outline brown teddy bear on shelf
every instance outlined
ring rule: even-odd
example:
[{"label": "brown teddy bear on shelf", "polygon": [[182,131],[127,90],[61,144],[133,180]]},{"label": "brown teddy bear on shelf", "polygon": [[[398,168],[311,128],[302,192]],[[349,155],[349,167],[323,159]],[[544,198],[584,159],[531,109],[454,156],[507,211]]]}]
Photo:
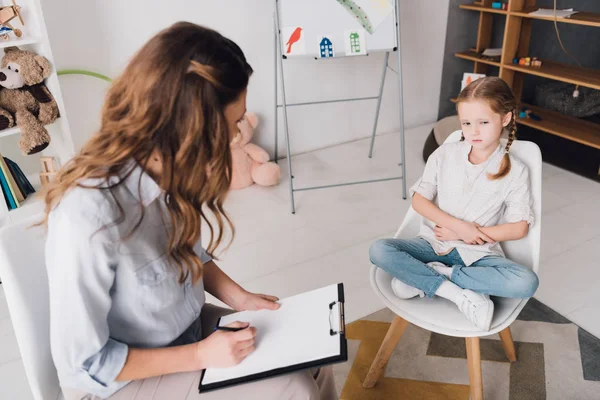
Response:
[{"label": "brown teddy bear on shelf", "polygon": [[49,61],[44,57],[30,51],[21,50],[16,47],[8,47],[2,60],[0,72],[0,121],[0,129],[10,128],[16,124],[21,130],[21,139],[19,145],[23,154],[28,155],[37,153],[45,149],[50,144],[50,137],[44,125],[54,122],[58,117],[58,106],[52,95],[43,83],[44,79],[50,76],[51,68]]}]

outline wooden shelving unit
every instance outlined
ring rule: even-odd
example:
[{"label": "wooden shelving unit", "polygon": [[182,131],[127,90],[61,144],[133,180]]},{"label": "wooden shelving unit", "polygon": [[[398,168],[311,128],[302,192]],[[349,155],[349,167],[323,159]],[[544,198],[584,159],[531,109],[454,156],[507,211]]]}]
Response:
[{"label": "wooden shelving unit", "polygon": [[[491,9],[492,0],[483,0],[482,5],[460,5],[460,9],[475,11],[480,13],[476,51],[467,51],[456,53],[455,57],[474,61],[473,72],[488,74],[489,65],[499,67],[499,76],[510,85],[518,99],[522,98],[523,82],[525,75],[532,75],[600,90],[600,70],[567,65],[544,59],[541,67],[530,67],[512,64],[514,57],[529,57],[529,48],[532,32],[532,20],[554,21],[554,17],[536,16],[529,13],[538,9],[535,0],[508,0],[508,10]],[[525,119],[517,118],[518,123],[600,150],[600,125],[549,110],[522,103],[522,107],[530,108],[541,120]],[[479,58],[477,54],[490,46],[492,34],[492,14],[501,14],[506,16],[501,62],[497,63]],[[600,13],[580,12],[568,18],[558,18],[556,22],[596,27],[600,27]],[[590,43],[590,48],[595,50],[595,46]]]}]

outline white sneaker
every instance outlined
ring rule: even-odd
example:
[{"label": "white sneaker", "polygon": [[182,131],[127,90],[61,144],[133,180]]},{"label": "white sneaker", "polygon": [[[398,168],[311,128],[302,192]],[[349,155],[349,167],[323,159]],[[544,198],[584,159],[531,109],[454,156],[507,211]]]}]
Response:
[{"label": "white sneaker", "polygon": [[433,261],[433,262],[426,263],[441,275],[442,275],[446,276],[449,280],[451,277],[452,271],[452,267],[446,265],[440,262]]},{"label": "white sneaker", "polygon": [[392,289],[395,295],[401,299],[409,299],[418,296],[422,298],[425,296],[424,292],[401,281],[396,278],[393,278],[391,284]]},{"label": "white sneaker", "polygon": [[480,294],[467,289],[463,289],[455,301],[459,309],[466,317],[470,321],[479,329],[485,331],[489,331],[494,311],[494,305],[488,295]]}]

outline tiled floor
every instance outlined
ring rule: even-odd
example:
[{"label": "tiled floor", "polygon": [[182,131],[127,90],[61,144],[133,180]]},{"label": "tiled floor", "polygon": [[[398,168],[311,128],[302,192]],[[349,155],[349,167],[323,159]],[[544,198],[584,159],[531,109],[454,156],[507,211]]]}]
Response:
[{"label": "tiled floor", "polygon": [[[392,181],[295,193],[297,214],[290,214],[289,189],[287,178],[276,188],[251,187],[231,194],[226,204],[236,227],[236,238],[219,263],[230,276],[252,291],[265,292],[283,297],[336,282],[344,282],[347,299],[346,309],[348,322],[365,316],[383,307],[368,284],[368,247],[376,238],[393,235],[409,205],[409,200],[402,200],[401,181]],[[600,246],[600,184],[544,163],[541,285],[535,297],[596,335],[600,337],[600,292],[596,291],[598,258],[595,253]],[[301,187],[366,179],[391,177],[399,174],[399,140],[397,135],[385,135],[377,137],[373,159],[367,159],[368,141],[363,140],[293,157],[293,164],[296,186]],[[31,399],[3,294],[0,288],[0,399]],[[423,170],[422,145],[432,126],[425,126],[406,131],[408,185],[412,184]],[[282,166],[287,177],[287,165],[284,160]]]}]

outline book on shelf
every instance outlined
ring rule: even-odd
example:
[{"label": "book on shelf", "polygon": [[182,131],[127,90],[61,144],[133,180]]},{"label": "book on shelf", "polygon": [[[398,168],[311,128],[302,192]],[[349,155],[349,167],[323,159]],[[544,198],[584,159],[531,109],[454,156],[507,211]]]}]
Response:
[{"label": "book on shelf", "polygon": [[23,194],[26,199],[30,194],[35,193],[35,190],[18,165],[14,162],[4,156],[4,160],[6,163],[19,188]]},{"label": "book on shelf", "polygon": [[0,214],[20,207],[27,197],[35,191],[33,187],[17,164],[11,160],[0,155],[0,190],[2,193],[2,198],[0,198]]},{"label": "book on shelf", "polygon": [[8,185],[13,197],[17,203],[17,207],[21,206],[20,205],[25,199],[22,192],[19,189],[3,157],[0,154],[0,168],[6,180],[8,181]]},{"label": "book on shelf", "polygon": [[0,217],[5,215],[9,212],[10,208],[9,203],[9,199],[5,192],[4,187],[3,175],[0,171]]},{"label": "book on shelf", "polygon": [[18,207],[17,203],[14,198],[7,179],[6,178],[2,169],[0,169],[0,186],[1,188],[9,210],[10,210],[14,209]]}]

